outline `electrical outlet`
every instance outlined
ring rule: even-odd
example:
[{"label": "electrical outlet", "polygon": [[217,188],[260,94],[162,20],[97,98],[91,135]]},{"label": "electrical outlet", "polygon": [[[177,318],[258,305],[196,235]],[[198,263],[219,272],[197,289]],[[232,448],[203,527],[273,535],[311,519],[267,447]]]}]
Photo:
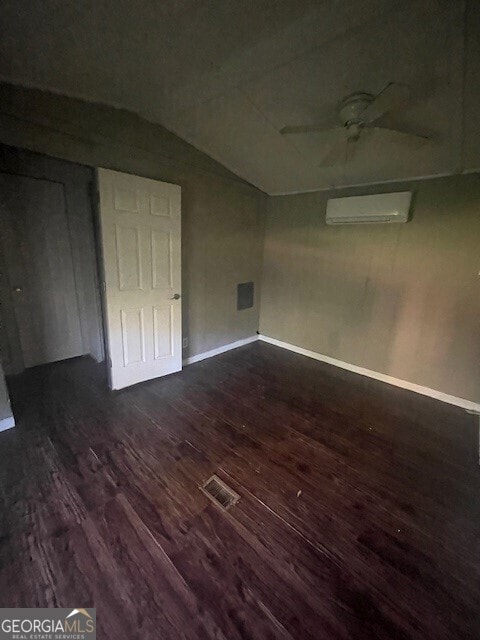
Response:
[{"label": "electrical outlet", "polygon": [[188,348],[189,342],[189,341],[188,337],[184,337],[186,338],[183,338],[183,349],[184,349]]}]

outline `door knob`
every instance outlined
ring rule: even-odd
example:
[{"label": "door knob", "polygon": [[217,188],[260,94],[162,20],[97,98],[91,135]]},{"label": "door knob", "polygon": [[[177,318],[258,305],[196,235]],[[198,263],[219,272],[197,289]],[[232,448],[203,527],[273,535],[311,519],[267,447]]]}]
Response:
[{"label": "door knob", "polygon": [[15,292],[17,293],[22,292],[22,288],[20,287],[15,287],[14,289],[14,293]]},{"label": "door knob", "polygon": [[176,300],[180,299],[181,296],[179,295],[181,294],[175,293],[171,299]]}]

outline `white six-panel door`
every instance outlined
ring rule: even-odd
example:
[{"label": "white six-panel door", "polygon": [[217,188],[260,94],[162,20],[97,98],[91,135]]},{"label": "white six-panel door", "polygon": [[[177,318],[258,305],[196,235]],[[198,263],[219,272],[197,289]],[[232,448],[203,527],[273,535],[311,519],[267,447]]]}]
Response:
[{"label": "white six-panel door", "polygon": [[110,384],[113,389],[119,389],[142,381],[179,371],[182,367],[181,298],[181,206],[179,186],[99,168],[98,177],[100,197],[100,212],[105,284],[106,327],[111,371]]}]

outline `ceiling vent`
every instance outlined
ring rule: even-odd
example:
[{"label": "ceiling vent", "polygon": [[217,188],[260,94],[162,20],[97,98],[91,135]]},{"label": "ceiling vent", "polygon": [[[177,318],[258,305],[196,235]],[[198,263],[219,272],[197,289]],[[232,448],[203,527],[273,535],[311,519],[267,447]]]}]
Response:
[{"label": "ceiling vent", "polygon": [[329,199],[327,203],[326,223],[330,225],[377,223],[404,223],[408,221],[412,192],[389,193]]}]

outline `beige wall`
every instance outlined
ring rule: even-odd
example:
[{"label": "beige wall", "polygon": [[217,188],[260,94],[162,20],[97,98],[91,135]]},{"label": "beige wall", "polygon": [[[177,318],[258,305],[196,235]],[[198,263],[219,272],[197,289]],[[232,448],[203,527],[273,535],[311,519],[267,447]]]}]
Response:
[{"label": "beige wall", "polygon": [[[468,175],[407,183],[270,198],[268,204],[260,328],[262,334],[350,363],[475,402],[480,400],[480,175]],[[412,221],[402,225],[373,225],[332,227],[324,224],[327,197],[389,191],[412,190],[414,194]]]},{"label": "beige wall", "polygon": [[[258,326],[261,264],[262,259],[265,195],[241,180],[218,163],[159,126],[147,122],[127,112],[41,92],[0,84],[0,142],[96,167],[103,167],[178,184],[182,187],[182,259],[184,336],[188,336],[190,344],[184,355],[194,355],[255,334]],[[255,305],[253,309],[236,312],[236,284],[253,279],[256,286]]]},{"label": "beige wall", "polygon": [[[409,189],[414,191],[413,220],[407,224],[331,228],[324,223],[327,192],[269,198],[260,329],[263,334],[348,362],[473,401],[480,402],[480,298],[478,294],[480,262],[480,179],[472,175],[333,192],[342,195]],[[184,335],[189,335],[190,347],[186,355],[193,355],[254,334],[258,327],[263,238],[263,216],[267,198],[214,161],[164,129],[123,111],[0,84],[0,142],[93,166],[101,166],[180,184],[182,192]],[[236,312],[236,283],[254,279],[256,286],[255,309]]]}]

